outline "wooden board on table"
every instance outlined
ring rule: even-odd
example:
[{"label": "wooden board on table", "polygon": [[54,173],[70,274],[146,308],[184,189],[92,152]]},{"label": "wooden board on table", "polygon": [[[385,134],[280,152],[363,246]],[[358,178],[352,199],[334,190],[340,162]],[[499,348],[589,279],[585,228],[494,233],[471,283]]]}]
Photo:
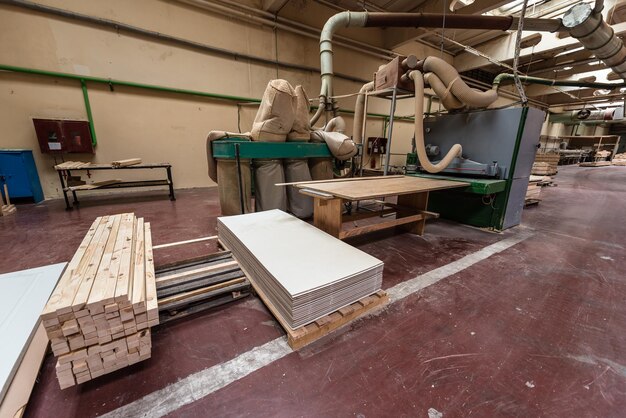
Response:
[{"label": "wooden board on table", "polygon": [[294,187],[303,188],[315,191],[330,194],[336,197],[348,200],[362,200],[380,197],[410,194],[452,188],[465,187],[470,185],[466,182],[422,178],[406,176],[397,177],[386,177],[364,178],[358,181],[346,182],[328,182],[312,184],[308,183],[297,185]]},{"label": "wooden board on table", "polygon": [[141,158],[132,158],[128,159],[118,160],[112,162],[111,165],[116,168],[130,166],[134,165],[141,164],[142,160]]}]

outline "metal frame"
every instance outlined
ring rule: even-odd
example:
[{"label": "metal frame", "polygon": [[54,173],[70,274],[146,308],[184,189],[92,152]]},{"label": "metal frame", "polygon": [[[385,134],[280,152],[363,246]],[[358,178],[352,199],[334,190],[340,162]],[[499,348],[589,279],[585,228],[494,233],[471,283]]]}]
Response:
[{"label": "metal frame", "polygon": [[161,168],[166,170],[167,178],[158,180],[130,181],[122,182],[101,186],[88,191],[94,191],[108,189],[136,187],[168,186],[169,190],[169,197],[171,201],[176,201],[173,183],[173,177],[171,171],[171,164],[162,163],[160,164],[144,164],[120,167],[114,167],[107,165],[96,165],[70,169],[58,169],[59,178],[61,183],[61,187],[66,205],[66,210],[72,210],[73,206],[70,203],[67,193],[71,191],[73,198],[73,205],[80,206],[76,192],[79,191],[87,191],[87,190],[71,190],[63,177],[70,177],[72,171],[112,170],[145,169],[157,169]]}]

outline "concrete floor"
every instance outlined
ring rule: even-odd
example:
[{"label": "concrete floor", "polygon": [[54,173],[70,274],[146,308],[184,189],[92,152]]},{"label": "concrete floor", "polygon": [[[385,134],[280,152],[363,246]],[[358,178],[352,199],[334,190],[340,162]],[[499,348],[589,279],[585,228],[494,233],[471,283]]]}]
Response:
[{"label": "concrete floor", "polygon": [[[352,243],[385,262],[384,289],[451,263],[503,239],[530,233],[529,238],[389,305],[379,314],[357,322],[297,352],[291,353],[169,414],[178,417],[231,416],[414,416],[427,417],[441,411],[444,417],[479,416],[622,417],[626,408],[626,225],[626,167],[585,168],[564,167],[555,179],[559,187],[542,189],[543,202],[525,210],[523,226],[497,235],[441,220],[428,223],[424,237],[384,232]],[[162,326],[154,330],[152,359],[76,387],[61,391],[54,376],[54,358],[47,356],[26,413],[30,417],[67,416],[93,417],[119,408],[162,388],[180,386],[179,380],[199,371],[223,363],[285,334],[258,299],[251,297],[219,309]],[[80,210],[65,213],[62,200],[18,208],[18,215],[0,219],[1,243],[0,273],[68,260],[95,216],[131,211],[151,222],[155,244],[213,235],[218,208],[215,188],[179,191],[175,203],[158,194],[112,199],[104,197],[84,198]],[[155,250],[157,265],[215,251],[214,242]]]}]

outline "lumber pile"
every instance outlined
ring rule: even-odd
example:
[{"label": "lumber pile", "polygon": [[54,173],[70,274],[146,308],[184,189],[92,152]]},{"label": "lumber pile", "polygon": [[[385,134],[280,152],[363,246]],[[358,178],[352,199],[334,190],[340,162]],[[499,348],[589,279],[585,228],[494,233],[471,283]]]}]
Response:
[{"label": "lumber pile", "polygon": [[551,175],[550,173],[552,172],[549,163],[541,162],[534,162],[531,171],[532,175],[541,176]]},{"label": "lumber pile", "polygon": [[533,164],[533,169],[532,174],[539,175],[548,175],[552,176],[557,174],[558,170],[557,168],[561,156],[557,153],[537,153],[535,157],[535,163],[546,163],[547,165],[547,170],[542,170],[545,166],[542,164],[537,167],[541,167],[542,169],[535,170],[535,164]]},{"label": "lumber pile", "polygon": [[626,166],[626,153],[620,153],[615,155],[612,161],[612,165],[621,166]]},{"label": "lumber pile", "polygon": [[221,305],[248,296],[250,292],[250,284],[230,251],[222,251],[199,259],[175,263],[159,268],[156,273],[156,284],[160,315],[159,323],[163,323]]},{"label": "lumber pile", "polygon": [[141,164],[142,161],[141,158],[130,158],[132,159],[117,160],[112,162],[111,165],[115,168],[117,168]]},{"label": "lumber pile", "polygon": [[150,224],[130,213],[99,217],[93,223],[58,283],[41,315],[54,355],[58,357],[57,375],[61,388],[67,388],[148,358],[151,352],[149,328],[159,323]]},{"label": "lumber pile", "polygon": [[57,170],[68,170],[82,168],[90,166],[92,164],[89,162],[81,162],[67,161],[60,164],[55,165],[54,168]]},{"label": "lumber pile", "polygon": [[609,161],[595,161],[593,162],[587,162],[579,163],[579,166],[582,167],[597,167],[610,166],[612,163]]},{"label": "lumber pile", "polygon": [[532,179],[532,177],[529,181],[527,190],[525,198],[525,203],[526,205],[534,203],[538,203],[540,201],[541,187],[538,179]]}]

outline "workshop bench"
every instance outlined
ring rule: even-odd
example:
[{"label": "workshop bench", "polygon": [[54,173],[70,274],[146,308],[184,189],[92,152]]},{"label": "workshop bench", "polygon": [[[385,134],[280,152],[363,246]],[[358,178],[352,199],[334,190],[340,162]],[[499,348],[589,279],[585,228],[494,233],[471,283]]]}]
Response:
[{"label": "workshop bench", "polygon": [[[176,200],[174,192],[173,179],[171,171],[171,164],[167,163],[157,163],[153,164],[139,164],[119,167],[115,167],[110,164],[92,164],[77,168],[69,168],[55,167],[59,175],[64,198],[66,205],[66,210],[70,210],[73,208],[68,197],[68,193],[71,192],[73,197],[73,205],[79,206],[77,192],[87,190],[91,191],[106,190],[124,188],[133,188],[163,186],[167,186],[169,191],[169,197],[172,202]],[[69,186],[66,181],[71,175],[71,171],[86,171],[117,170],[151,170],[154,169],[164,169],[167,177],[163,179],[151,180],[119,181],[108,184],[98,185],[94,187],[88,184],[75,186]]]}]

